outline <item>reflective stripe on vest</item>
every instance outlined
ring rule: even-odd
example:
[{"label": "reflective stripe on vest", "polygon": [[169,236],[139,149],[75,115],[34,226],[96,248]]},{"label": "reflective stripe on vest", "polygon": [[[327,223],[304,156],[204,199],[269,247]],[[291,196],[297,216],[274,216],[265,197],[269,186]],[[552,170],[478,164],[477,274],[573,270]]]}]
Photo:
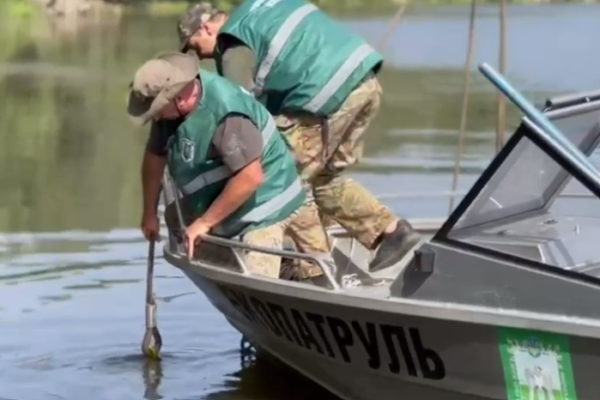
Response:
[{"label": "reflective stripe on vest", "polygon": [[[285,207],[299,195],[303,189],[299,176],[292,184],[276,197],[253,209],[236,221],[232,221],[227,227],[229,231],[238,231],[243,230],[246,224],[264,221],[267,217],[280,211]],[[227,231],[220,225],[219,225],[213,229],[215,234],[222,235],[226,235]]]},{"label": "reflective stripe on vest", "polygon": [[316,113],[337,91],[366,58],[375,51],[369,44],[363,44],[354,51],[336,72],[333,76],[321,90],[304,106],[304,109],[310,112]]},{"label": "reflective stripe on vest", "polygon": [[276,33],[271,42],[266,56],[262,61],[258,69],[255,79],[255,83],[252,90],[258,98],[262,93],[266,78],[270,71],[273,64],[276,60],[285,45],[291,36],[298,24],[307,16],[311,13],[319,9],[313,4],[307,4],[294,11],[283,23]]},{"label": "reflective stripe on vest", "polygon": [[[230,169],[225,165],[223,165],[199,175],[183,187],[182,191],[185,195],[189,195],[198,191],[206,186],[222,180],[228,178],[232,173]],[[265,127],[261,132],[263,143],[263,152],[272,136],[276,131],[277,127],[273,118],[269,116]]]},{"label": "reflective stripe on vest", "polygon": [[[295,29],[303,19],[311,13],[319,9],[313,4],[307,4],[294,11],[283,23],[274,36],[269,46],[267,54],[260,64],[255,78],[255,82],[252,91],[257,99],[262,93],[266,79],[274,63],[286,44]],[[328,101],[367,57],[376,50],[368,44],[363,44],[354,51],[322,89],[303,107],[307,111],[315,113]]]}]

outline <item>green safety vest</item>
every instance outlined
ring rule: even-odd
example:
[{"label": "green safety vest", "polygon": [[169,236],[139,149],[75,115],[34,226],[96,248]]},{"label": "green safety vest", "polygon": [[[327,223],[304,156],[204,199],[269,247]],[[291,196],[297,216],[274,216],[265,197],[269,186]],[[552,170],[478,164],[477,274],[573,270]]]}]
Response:
[{"label": "green safety vest", "polygon": [[221,159],[208,159],[209,150],[218,124],[231,112],[247,116],[261,131],[263,140],[263,152],[261,158],[264,180],[253,195],[232,214],[212,230],[214,234],[226,237],[233,237],[256,229],[274,224],[287,218],[304,203],[306,196],[297,172],[295,162],[287,143],[277,128],[274,120],[263,106],[253,98],[251,94],[235,84],[213,73],[202,70],[198,74],[202,87],[202,94],[194,110],[179,127],[168,149],[167,160],[172,178],[184,195],[184,207],[195,217],[201,217],[223,190],[232,173]]},{"label": "green safety vest", "polygon": [[223,42],[224,35],[232,35],[251,49],[256,59],[253,93],[264,103],[271,114],[279,115],[282,110],[306,111],[318,116],[327,116],[337,111],[346,98],[372,70],[378,71],[383,62],[382,56],[361,37],[330,18],[313,4],[300,0],[247,0],[233,11],[218,33],[215,54],[216,70],[223,76],[222,62]]}]

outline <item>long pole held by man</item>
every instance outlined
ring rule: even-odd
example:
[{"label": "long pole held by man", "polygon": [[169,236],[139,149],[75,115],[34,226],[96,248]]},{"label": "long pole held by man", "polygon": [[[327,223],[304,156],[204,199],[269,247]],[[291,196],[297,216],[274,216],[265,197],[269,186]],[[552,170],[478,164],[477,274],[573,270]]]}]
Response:
[{"label": "long pole held by man", "polygon": [[[162,345],[162,338],[159,331],[157,323],[157,306],[154,293],[153,285],[155,250],[155,242],[160,241],[159,230],[159,223],[157,215],[155,219],[155,224],[151,224],[150,229],[142,224],[142,230],[144,235],[149,242],[147,260],[146,283],[145,310],[145,332],[142,340],[141,347],[142,354],[151,359],[156,360],[160,360],[160,352]],[[167,203],[167,194],[163,187],[163,195],[165,207]],[[155,203],[155,209],[158,210],[158,199]]]},{"label": "long pole held by man", "polygon": [[[151,359],[156,360],[160,360],[160,352],[162,345],[162,339],[157,324],[157,307],[153,287],[154,266],[155,254],[155,244],[159,239],[157,230],[156,234],[144,232],[149,241],[147,261],[146,291],[145,302],[145,323],[146,327],[141,346],[142,354]],[[156,202],[156,207],[158,210],[158,202]]]},{"label": "long pole held by man", "polygon": [[147,262],[146,293],[145,316],[145,320],[146,328],[141,347],[142,352],[146,357],[157,360],[161,360],[159,354],[162,346],[162,338],[158,329],[156,318],[156,303],[153,291],[153,277],[154,263],[155,241],[156,240],[152,239],[149,242]]}]

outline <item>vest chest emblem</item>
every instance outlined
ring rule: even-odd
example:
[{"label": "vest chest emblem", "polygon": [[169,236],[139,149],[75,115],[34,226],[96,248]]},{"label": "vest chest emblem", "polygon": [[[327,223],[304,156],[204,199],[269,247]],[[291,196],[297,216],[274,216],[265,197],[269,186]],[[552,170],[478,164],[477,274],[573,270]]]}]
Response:
[{"label": "vest chest emblem", "polygon": [[181,144],[181,157],[184,162],[189,163],[194,159],[195,149],[195,143],[188,139],[183,138]]}]

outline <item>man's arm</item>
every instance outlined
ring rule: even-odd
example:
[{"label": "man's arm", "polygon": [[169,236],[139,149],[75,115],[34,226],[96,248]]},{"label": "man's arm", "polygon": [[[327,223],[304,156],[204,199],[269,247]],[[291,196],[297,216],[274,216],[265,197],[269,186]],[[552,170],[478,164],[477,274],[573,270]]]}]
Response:
[{"label": "man's arm", "polygon": [[223,76],[250,91],[254,85],[254,70],[256,62],[256,59],[252,51],[248,47],[238,40],[232,37],[228,37],[222,57],[223,71]]},{"label": "man's arm", "polygon": [[156,216],[157,212],[157,207],[160,193],[162,177],[166,163],[166,148],[168,136],[159,124],[153,122],[151,128],[142,163],[142,169],[141,174],[142,178],[143,198],[143,213],[144,217]]},{"label": "man's arm", "polygon": [[214,147],[226,165],[232,170],[233,174],[226,185],[223,191],[211,205],[201,218],[205,224],[211,227],[217,225],[240,207],[257,189],[263,182],[263,171],[260,158],[262,153],[263,142],[261,133],[258,129],[248,118],[238,115],[232,115],[225,118],[218,129],[213,140]]}]

